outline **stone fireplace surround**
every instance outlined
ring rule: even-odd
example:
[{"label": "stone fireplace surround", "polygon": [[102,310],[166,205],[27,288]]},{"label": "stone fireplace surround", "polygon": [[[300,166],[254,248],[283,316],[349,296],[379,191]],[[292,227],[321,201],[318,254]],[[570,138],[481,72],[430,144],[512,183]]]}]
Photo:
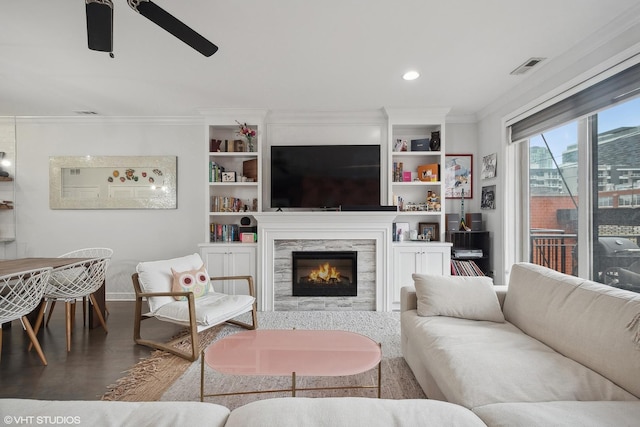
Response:
[{"label": "stone fireplace surround", "polygon": [[[365,310],[390,311],[390,275],[392,223],[397,214],[396,212],[264,212],[254,214],[258,224],[258,272],[259,276],[258,307],[260,311],[291,310]],[[358,268],[361,276],[366,278],[363,286],[359,285],[358,297],[308,297],[291,297],[291,252],[300,248],[307,250],[315,250],[319,247],[340,250],[358,250]],[[289,266],[283,264],[284,259],[288,260]],[[297,299],[296,304],[292,303],[292,298]]]},{"label": "stone fireplace surround", "polygon": [[[370,311],[375,310],[376,295],[375,280],[375,256],[376,248],[374,239],[336,239],[332,240],[320,239],[298,239],[296,240],[276,240],[274,252],[274,311],[304,311],[308,310],[347,311]],[[315,296],[304,297],[292,296],[292,251],[357,251],[358,255],[357,267],[358,273],[358,295],[353,297]]]}]

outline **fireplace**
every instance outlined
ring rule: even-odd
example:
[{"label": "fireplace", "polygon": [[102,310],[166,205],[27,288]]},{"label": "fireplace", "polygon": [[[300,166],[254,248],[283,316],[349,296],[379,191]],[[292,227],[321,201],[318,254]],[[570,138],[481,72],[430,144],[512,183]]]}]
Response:
[{"label": "fireplace", "polygon": [[292,270],[292,296],[357,296],[357,251],[305,251],[299,252],[293,251],[292,256],[293,265]]}]

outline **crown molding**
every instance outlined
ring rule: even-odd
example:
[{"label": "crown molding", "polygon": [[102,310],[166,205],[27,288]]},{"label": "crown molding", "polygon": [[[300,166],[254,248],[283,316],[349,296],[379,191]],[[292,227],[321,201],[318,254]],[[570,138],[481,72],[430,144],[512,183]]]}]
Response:
[{"label": "crown molding", "polygon": [[133,116],[107,116],[94,115],[90,116],[15,116],[16,123],[42,123],[46,124],[57,123],[63,123],[102,124],[107,123],[116,124],[153,124],[176,125],[198,125],[200,126],[204,124],[204,118],[199,116],[178,116],[174,117],[170,116],[163,117]]}]

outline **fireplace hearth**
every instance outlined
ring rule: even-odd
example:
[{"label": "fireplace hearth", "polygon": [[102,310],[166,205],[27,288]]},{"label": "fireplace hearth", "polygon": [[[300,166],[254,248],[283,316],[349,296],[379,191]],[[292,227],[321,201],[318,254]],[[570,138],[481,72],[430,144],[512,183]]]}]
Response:
[{"label": "fireplace hearth", "polygon": [[292,271],[292,296],[357,296],[357,251],[302,251],[292,253],[293,266]]}]

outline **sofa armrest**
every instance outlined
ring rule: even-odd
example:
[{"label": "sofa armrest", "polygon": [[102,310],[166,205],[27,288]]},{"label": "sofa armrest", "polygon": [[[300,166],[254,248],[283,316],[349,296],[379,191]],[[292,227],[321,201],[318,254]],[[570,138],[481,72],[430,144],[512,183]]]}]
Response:
[{"label": "sofa armrest", "polygon": [[405,286],[401,288],[400,305],[400,311],[402,312],[410,310],[414,310],[417,309],[417,297],[416,292],[414,286]]}]

